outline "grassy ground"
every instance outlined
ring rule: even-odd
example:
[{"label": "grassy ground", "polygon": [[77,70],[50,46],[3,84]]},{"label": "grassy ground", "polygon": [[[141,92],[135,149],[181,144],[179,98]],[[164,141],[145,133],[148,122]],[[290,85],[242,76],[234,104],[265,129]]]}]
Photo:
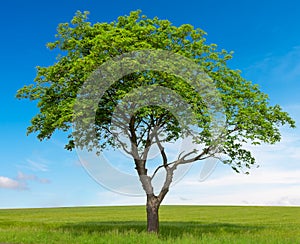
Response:
[{"label": "grassy ground", "polygon": [[145,206],[131,206],[129,207],[94,207],[72,208],[34,209],[0,210],[0,243],[71,243],[171,243],[235,243],[300,243],[300,207],[229,207],[207,206],[162,206],[160,210],[160,232],[158,236],[145,233],[146,224],[145,219]]}]

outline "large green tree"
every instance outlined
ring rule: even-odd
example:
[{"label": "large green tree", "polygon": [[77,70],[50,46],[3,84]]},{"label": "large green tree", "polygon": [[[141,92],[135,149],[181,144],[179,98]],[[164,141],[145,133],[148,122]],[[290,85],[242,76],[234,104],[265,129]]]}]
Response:
[{"label": "large green tree", "polygon": [[[63,23],[58,26],[56,41],[47,44],[48,48],[61,50],[56,63],[48,67],[37,67],[37,75],[32,85],[26,85],[17,92],[17,97],[38,101],[39,112],[32,120],[27,133],[35,132],[40,140],[49,139],[55,130],[62,130],[68,133],[67,149],[81,148],[94,149],[99,153],[106,148],[121,148],[132,157],[133,163],[147,197],[146,203],[148,232],[158,232],[158,211],[161,203],[169,190],[175,171],[180,165],[198,162],[211,157],[215,158],[230,166],[237,172],[245,171],[255,164],[255,159],[245,147],[246,144],[274,143],[280,141],[279,127],[285,124],[294,127],[294,121],[277,105],[271,106],[267,95],[261,92],[257,86],[241,77],[240,72],[229,68],[226,62],[232,58],[232,54],[224,50],[219,50],[215,44],[206,44],[205,32],[188,24],[175,27],[168,20],[152,19],[142,16],[140,11],[134,11],[128,16],[121,16],[115,22],[90,24],[87,20],[87,12],[77,12],[70,23]],[[132,61],[123,63],[121,68],[131,71],[126,73],[120,71],[120,67],[111,67],[114,71],[118,71],[123,77],[114,76],[115,82],[107,82],[105,89],[102,93],[93,92],[96,87],[86,87],[82,90],[87,81],[100,79],[105,82],[108,74],[99,72],[104,70],[105,64],[115,57],[121,57]],[[175,160],[170,160],[163,144],[189,137],[193,143],[202,146],[190,151],[181,151]],[[158,147],[162,161],[150,175],[149,169],[149,150],[154,147]],[[159,170],[165,170],[163,187],[156,193],[153,189],[153,178]],[[88,115],[83,112],[90,106],[96,106],[92,127],[90,121],[86,127],[84,117]],[[90,95],[85,93],[91,91],[93,99],[99,95],[98,101],[94,104],[85,103],[85,98]],[[144,69],[140,70],[132,69],[134,57]],[[164,51],[171,57],[160,57],[161,53],[156,50]],[[82,122],[75,125],[73,133],[70,129],[76,120]],[[186,104],[191,105],[183,112]],[[140,61],[139,54],[146,64]],[[122,138],[115,135],[122,133]],[[220,123],[215,122],[220,118]]]}]

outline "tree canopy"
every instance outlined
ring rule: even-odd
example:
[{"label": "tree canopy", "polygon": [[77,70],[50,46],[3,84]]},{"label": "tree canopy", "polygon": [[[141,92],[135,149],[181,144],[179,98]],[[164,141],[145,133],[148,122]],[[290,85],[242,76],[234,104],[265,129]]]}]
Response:
[{"label": "tree canopy", "polygon": [[[161,164],[157,169],[166,169],[166,183],[157,196],[151,191],[147,191],[147,211],[157,210],[168,190],[175,170],[178,165],[199,161],[214,156],[238,172],[249,169],[255,163],[255,159],[245,147],[248,142],[257,145],[264,143],[275,143],[281,140],[279,128],[284,124],[295,127],[293,119],[277,105],[271,105],[268,96],[260,91],[259,87],[243,78],[240,71],[231,69],[226,62],[232,58],[232,52],[221,50],[214,44],[207,44],[204,31],[187,24],[177,27],[167,20],[161,20],[156,17],[151,19],[141,15],[141,11],[133,11],[127,16],[120,16],[116,21],[109,23],[88,23],[88,12],[77,12],[71,22],[59,24],[55,41],[47,44],[50,49],[58,49],[61,53],[56,63],[48,67],[37,67],[37,75],[33,84],[24,86],[17,93],[17,97],[38,101],[39,112],[32,120],[27,133],[37,133],[37,137],[41,140],[50,138],[55,130],[67,131],[69,140],[65,148],[71,150],[77,147],[96,147],[99,152],[108,147],[121,147],[134,159],[135,167],[139,176],[146,176],[146,181],[141,179],[144,189],[151,185],[151,178],[147,171],[147,157],[150,147],[158,146],[161,156]],[[79,116],[74,113],[78,93],[86,81],[96,75],[95,71],[116,57],[130,53],[135,55],[142,50],[162,50],[173,54],[179,65],[178,55],[182,56],[182,63],[186,58],[201,69],[201,78],[205,74],[216,89],[218,98],[222,104],[222,113],[224,117],[221,139],[216,147],[215,138],[210,129],[214,124],[210,113],[211,109],[204,101],[201,91],[179,76],[159,70],[146,70],[128,73],[111,84],[99,98],[94,122],[97,139],[92,142],[86,131],[78,129],[73,133],[69,131],[75,119]],[[161,94],[161,99],[167,99],[170,91],[177,94],[185,103],[189,104],[193,115],[192,127],[198,127],[197,134],[192,141],[203,146],[200,151],[182,152],[174,162],[169,162],[163,143],[175,141],[188,135],[191,131],[183,126],[169,108],[176,108],[176,102],[165,100],[172,106],[168,107],[159,106],[159,103],[143,103],[150,100],[154,87],[159,87],[155,94]],[[116,107],[123,108],[119,111],[129,110],[128,103],[122,104],[122,100],[130,99],[130,95],[139,93],[144,98],[142,102],[129,105],[139,107],[123,117],[113,118]],[[117,137],[113,128],[118,123],[121,130],[130,143],[126,144]],[[200,74],[195,72],[192,68],[181,69],[182,74],[186,73],[196,81]],[[148,231],[156,231],[159,226],[152,226],[148,218]],[[146,59],[151,64],[151,55]],[[180,114],[186,118],[184,113]]]}]

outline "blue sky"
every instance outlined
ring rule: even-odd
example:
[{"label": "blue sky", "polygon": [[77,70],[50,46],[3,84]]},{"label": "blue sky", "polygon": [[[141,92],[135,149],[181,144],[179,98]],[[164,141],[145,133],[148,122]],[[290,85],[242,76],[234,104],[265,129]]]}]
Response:
[{"label": "blue sky", "polygon": [[[299,128],[300,112],[300,28],[299,1],[276,1],[258,0],[250,1],[226,1],[218,0],[211,2],[198,0],[176,1],[134,1],[130,0],[124,1],[69,0],[35,1],[14,0],[1,3],[0,28],[1,32],[0,47],[1,92],[0,125],[1,135],[0,146],[2,151],[0,161],[0,208],[100,205],[144,204],[145,198],[121,195],[108,190],[95,182],[82,167],[75,152],[68,152],[63,149],[65,138],[63,133],[56,133],[50,141],[39,142],[34,135],[26,136],[26,129],[31,119],[37,112],[35,103],[15,100],[15,92],[25,84],[31,84],[36,74],[35,67],[54,64],[56,54],[45,47],[46,43],[55,40],[56,27],[60,23],[69,21],[77,10],[90,10],[90,22],[105,22],[115,20],[118,16],[127,14],[132,10],[141,9],[145,15],[152,17],[157,16],[162,19],[169,19],[175,26],[187,23],[203,29],[208,33],[207,42],[218,44],[220,49],[233,50],[235,54],[230,64],[232,68],[242,70],[244,77],[258,84],[264,92],[268,93],[272,104],[278,103],[294,117]],[[282,142],[272,146],[264,145],[251,149],[262,167],[253,170],[249,176],[235,174],[231,169],[218,163],[215,171],[203,182],[198,181],[202,165],[195,165],[180,182],[173,187],[164,202],[166,204],[207,204],[300,205],[300,128],[294,130],[282,128]]]}]

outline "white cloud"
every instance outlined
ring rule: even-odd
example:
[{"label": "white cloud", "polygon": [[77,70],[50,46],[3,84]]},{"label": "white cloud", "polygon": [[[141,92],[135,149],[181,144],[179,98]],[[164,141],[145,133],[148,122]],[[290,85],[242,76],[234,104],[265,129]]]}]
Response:
[{"label": "white cloud", "polygon": [[253,186],[259,185],[276,184],[284,185],[297,184],[300,186],[300,169],[297,171],[284,171],[286,172],[278,171],[266,171],[257,169],[255,173],[253,171],[251,175],[236,174],[232,174],[226,175],[222,177],[211,179],[203,182],[199,182],[194,180],[189,180],[183,183],[187,186],[194,186],[199,185],[197,186],[214,187],[218,186],[227,187],[241,185],[251,184]]},{"label": "white cloud", "polygon": [[13,179],[7,177],[1,176],[0,177],[0,188],[11,189],[15,189],[19,190],[26,189],[26,185],[23,184],[23,183]]}]

